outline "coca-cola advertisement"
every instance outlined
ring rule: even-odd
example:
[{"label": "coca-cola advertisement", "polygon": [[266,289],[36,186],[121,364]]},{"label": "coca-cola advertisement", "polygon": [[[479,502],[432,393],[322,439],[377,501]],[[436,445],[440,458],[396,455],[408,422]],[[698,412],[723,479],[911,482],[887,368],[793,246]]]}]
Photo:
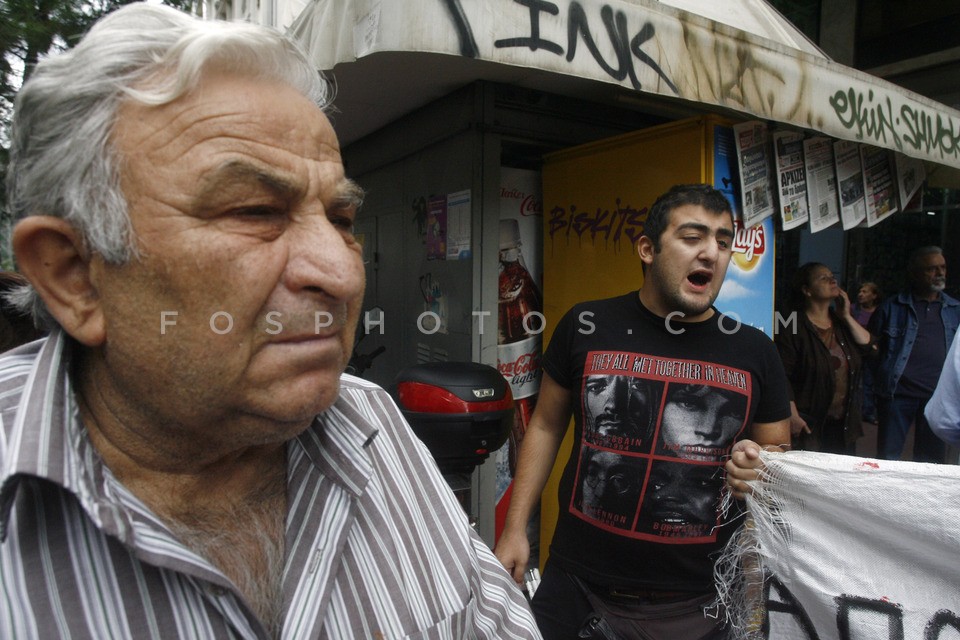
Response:
[{"label": "coca-cola advertisement", "polygon": [[498,348],[498,368],[510,385],[516,406],[514,424],[508,443],[497,453],[497,536],[501,530],[516,462],[517,452],[535,406],[541,377],[540,361],[542,350],[543,311],[541,274],[542,254],[542,205],[540,173],[535,171],[501,168],[501,185],[499,241]]}]

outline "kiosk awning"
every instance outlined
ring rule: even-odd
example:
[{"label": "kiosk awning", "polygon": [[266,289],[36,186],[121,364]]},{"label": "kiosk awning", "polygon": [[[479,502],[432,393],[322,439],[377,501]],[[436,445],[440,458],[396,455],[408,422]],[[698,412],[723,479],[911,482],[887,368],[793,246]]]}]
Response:
[{"label": "kiosk awning", "polygon": [[[312,1],[289,28],[322,70],[333,69],[340,88],[341,134],[346,143],[471,80],[486,79],[545,89],[586,80],[620,87],[622,94],[652,94],[755,117],[889,149],[938,165],[960,170],[960,112],[878,78],[831,61],[763,0],[667,0],[316,0]],[[435,54],[426,65],[417,57],[391,60],[390,52]]]}]

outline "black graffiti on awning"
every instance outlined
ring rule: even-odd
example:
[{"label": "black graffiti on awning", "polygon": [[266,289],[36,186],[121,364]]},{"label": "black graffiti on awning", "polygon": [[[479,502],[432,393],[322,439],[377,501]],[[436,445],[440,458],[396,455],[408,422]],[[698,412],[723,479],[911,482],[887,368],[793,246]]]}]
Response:
[{"label": "black graffiti on awning", "polygon": [[[561,44],[541,37],[541,15],[560,16],[560,6],[546,0],[512,0],[516,3],[528,8],[529,22],[526,35],[500,39],[493,42],[496,48],[521,47],[565,57],[568,62],[572,62],[576,56],[578,47],[581,40],[598,66],[609,76],[620,83],[628,78],[634,89],[639,90],[643,88],[638,76],[636,65],[637,61],[653,70],[670,90],[679,95],[680,91],[655,60],[642,49],[645,44],[655,39],[656,31],[652,23],[646,22],[637,30],[632,30],[626,13],[606,5],[600,6],[600,18],[617,60],[611,62],[605,59],[595,37],[586,11],[580,2],[570,1],[567,7],[567,37],[566,50]],[[461,56],[476,58],[479,54],[472,28],[459,0],[443,0],[458,34]]]}]

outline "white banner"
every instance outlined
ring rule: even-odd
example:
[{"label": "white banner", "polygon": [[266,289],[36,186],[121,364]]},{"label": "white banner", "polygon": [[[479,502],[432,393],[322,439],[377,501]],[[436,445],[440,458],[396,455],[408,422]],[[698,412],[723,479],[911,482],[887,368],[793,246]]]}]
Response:
[{"label": "white banner", "polygon": [[740,595],[730,598],[735,639],[815,640],[954,640],[960,636],[960,466],[886,461],[801,451],[784,454],[762,453],[770,477],[754,484],[755,494],[746,500],[751,519],[732,542],[718,572],[720,592]]}]

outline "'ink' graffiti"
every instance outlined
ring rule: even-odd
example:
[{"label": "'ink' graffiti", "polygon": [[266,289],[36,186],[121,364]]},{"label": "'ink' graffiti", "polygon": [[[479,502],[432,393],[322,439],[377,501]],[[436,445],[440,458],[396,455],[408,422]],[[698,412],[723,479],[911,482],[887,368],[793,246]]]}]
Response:
[{"label": "'ink' graffiti", "polygon": [[[638,28],[630,26],[627,14],[606,4],[600,7],[600,20],[614,52],[615,61],[607,61],[601,51],[586,11],[580,2],[573,1],[568,4],[566,14],[567,36],[566,47],[542,36],[541,19],[560,19],[561,10],[558,4],[544,0],[512,0],[528,9],[528,23],[525,34],[496,40],[493,45],[497,48],[523,47],[535,51],[544,51],[556,55],[566,55],[567,62],[575,59],[581,41],[599,67],[609,76],[619,82],[628,78],[632,86],[638,90],[642,89],[636,66],[638,62],[654,71],[667,87],[676,94],[680,94],[679,90],[656,61],[643,50],[644,45],[655,40],[656,31],[652,23],[646,22]],[[477,57],[477,47],[469,21],[460,4],[460,0],[442,0],[451,16],[459,38],[461,54],[470,57]]]},{"label": "'ink' graffiti", "polygon": [[479,52],[471,27],[460,3],[460,0],[443,0],[445,6],[450,14],[457,32],[460,45],[460,52],[463,57],[476,58]]}]

